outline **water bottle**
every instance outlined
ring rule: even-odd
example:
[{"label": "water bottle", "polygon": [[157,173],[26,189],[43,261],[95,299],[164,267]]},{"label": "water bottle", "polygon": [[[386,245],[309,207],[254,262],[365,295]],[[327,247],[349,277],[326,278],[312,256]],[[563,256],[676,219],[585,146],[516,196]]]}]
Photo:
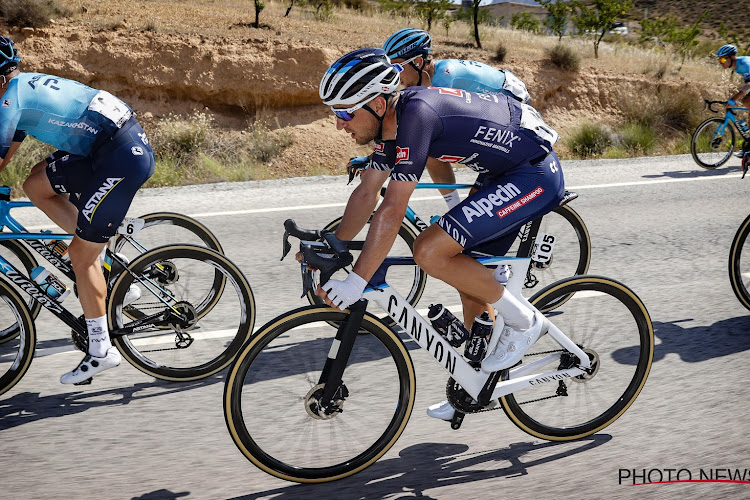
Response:
[{"label": "water bottle", "polygon": [[428,317],[433,327],[440,335],[448,341],[451,346],[456,347],[460,346],[469,336],[469,332],[460,320],[457,319],[453,314],[440,304],[431,304],[429,307]]},{"label": "water bottle", "polygon": [[37,283],[46,294],[58,302],[63,302],[66,297],[70,294],[71,290],[62,282],[42,266],[37,266],[31,270],[30,276],[33,281]]},{"label": "water bottle", "polygon": [[476,316],[471,331],[470,338],[466,345],[464,355],[470,362],[473,366],[478,367],[485,355],[488,343],[493,331],[493,322],[486,311],[480,316]]},{"label": "water bottle", "polygon": [[55,255],[65,262],[70,262],[70,258],[68,254],[68,244],[63,240],[53,240],[47,245],[49,250]]}]

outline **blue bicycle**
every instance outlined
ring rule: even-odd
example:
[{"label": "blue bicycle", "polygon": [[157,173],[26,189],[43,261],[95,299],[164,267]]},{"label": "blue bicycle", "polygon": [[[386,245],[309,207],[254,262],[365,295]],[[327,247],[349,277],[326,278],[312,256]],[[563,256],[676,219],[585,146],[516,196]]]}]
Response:
[{"label": "blue bicycle", "polygon": [[[693,134],[691,141],[691,155],[698,165],[707,169],[715,169],[727,162],[731,157],[733,152],[740,149],[735,132],[745,141],[750,140],[750,129],[745,121],[736,116],[736,112],[748,111],[748,108],[737,106],[726,109],[724,118],[714,117],[707,119],[700,124]],[[721,113],[720,109],[714,109],[714,105],[726,105],[728,101],[715,101],[705,100],[705,107],[715,113]]]},{"label": "blue bicycle", "polygon": [[[144,219],[126,219],[108,244],[104,266],[108,290],[106,309],[112,341],[126,360],[145,373],[163,380],[184,381],[201,379],[216,373],[230,364],[241,346],[251,335],[255,317],[255,303],[249,284],[240,270],[222,254],[202,245],[174,244],[148,249],[145,244],[149,232],[157,239],[162,231],[168,232],[174,221],[189,225],[185,216],[164,213],[150,218],[149,230]],[[10,201],[10,187],[0,185],[0,225],[11,231],[0,233],[0,382],[0,395],[16,385],[27,371],[34,356],[36,337],[35,319],[41,308],[45,308],[69,327],[75,347],[86,353],[88,336],[84,320],[64,307],[60,298],[48,293],[49,283],[34,281],[32,271],[39,265],[30,250],[34,250],[55,268],[55,286],[67,286],[58,278],[66,278],[75,283],[74,271],[65,256],[63,241],[71,239],[72,235],[47,232],[29,232],[9,214],[11,209],[32,206],[29,202]],[[131,260],[121,251],[127,247],[136,249],[136,256]]]}]

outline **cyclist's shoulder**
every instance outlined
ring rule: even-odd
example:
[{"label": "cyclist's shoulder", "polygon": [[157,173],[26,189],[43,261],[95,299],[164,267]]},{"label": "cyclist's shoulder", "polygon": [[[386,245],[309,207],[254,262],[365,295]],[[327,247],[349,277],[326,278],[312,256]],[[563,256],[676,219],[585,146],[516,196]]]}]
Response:
[{"label": "cyclist's shoulder", "polygon": [[750,72],[750,56],[740,56],[736,58],[736,67],[734,71],[740,74],[744,74]]}]

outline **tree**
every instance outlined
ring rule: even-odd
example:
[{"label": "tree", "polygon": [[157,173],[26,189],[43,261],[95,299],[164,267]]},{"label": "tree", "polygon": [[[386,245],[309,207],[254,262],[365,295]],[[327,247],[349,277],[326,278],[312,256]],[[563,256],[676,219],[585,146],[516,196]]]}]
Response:
[{"label": "tree", "polygon": [[452,7],[453,3],[449,0],[418,0],[414,7],[416,13],[427,25],[427,30],[430,31],[433,21],[438,21],[445,18],[447,14],[448,8]]},{"label": "tree", "polygon": [[700,25],[710,12],[707,9],[693,25],[683,28],[675,29],[665,37],[665,41],[673,45],[682,56],[680,66],[677,71],[680,71],[686,58],[698,44],[697,37],[701,32]]},{"label": "tree", "polygon": [[562,37],[565,33],[569,16],[572,11],[570,3],[565,0],[537,0],[539,4],[540,4],[547,8],[549,15],[545,23],[550,32],[558,36],[558,41],[561,41]]},{"label": "tree", "polygon": [[265,8],[265,3],[261,0],[254,0],[255,14],[255,20],[252,26],[256,28],[260,28],[259,21],[259,15],[261,11]]},{"label": "tree", "polygon": [[475,40],[477,47],[481,49],[482,47],[480,39],[478,27],[480,14],[479,11],[479,5],[482,0],[472,0],[472,11],[474,34]]},{"label": "tree", "polygon": [[585,32],[590,32],[594,34],[594,48],[595,58],[598,58],[598,51],[599,45],[603,37],[611,28],[613,22],[622,17],[633,7],[633,0],[591,0],[585,3],[581,1],[572,2],[576,11],[572,18],[575,25],[579,31]]},{"label": "tree", "polygon": [[528,12],[521,12],[513,14],[510,25],[515,29],[538,33],[541,31],[541,22]]},{"label": "tree", "polygon": [[646,18],[641,21],[641,29],[640,42],[655,41],[664,41],[667,37],[671,36],[676,28],[677,23],[677,19],[673,14],[665,18]]},{"label": "tree", "polygon": [[740,40],[739,36],[735,33],[729,33],[729,31],[726,27],[724,21],[722,21],[719,28],[718,32],[720,39],[724,40],[724,43],[732,44],[738,47],[742,53],[747,53],[750,49],[750,41],[743,44]]}]

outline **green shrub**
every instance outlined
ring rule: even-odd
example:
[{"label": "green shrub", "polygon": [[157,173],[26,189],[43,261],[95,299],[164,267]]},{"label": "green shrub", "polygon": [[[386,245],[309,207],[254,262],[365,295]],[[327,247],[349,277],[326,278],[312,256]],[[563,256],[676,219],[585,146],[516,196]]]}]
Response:
[{"label": "green shrub", "polygon": [[639,155],[645,155],[652,151],[657,144],[657,140],[655,131],[651,126],[636,122],[630,122],[625,125],[621,131],[621,137],[620,141],[626,152],[632,156]]},{"label": "green shrub", "polygon": [[656,92],[645,91],[636,97],[630,96],[623,96],[618,100],[621,112],[628,122],[635,122],[652,127],[656,129],[665,128],[671,130],[691,132],[700,123],[703,109],[703,100],[697,92],[684,87],[679,89],[663,87],[659,87]]},{"label": "green shrub", "polygon": [[579,71],[580,67],[580,55],[568,46],[563,44],[558,44],[547,50],[547,54],[553,64],[566,71],[575,72]]},{"label": "green shrub", "polygon": [[612,143],[612,134],[608,127],[595,123],[586,123],[581,126],[573,133],[567,141],[567,145],[575,155],[581,158],[588,158],[602,155],[605,151]]},{"label": "green shrub", "polygon": [[154,125],[149,135],[157,160],[156,171],[146,186],[163,186],[217,182],[225,182],[251,180],[270,177],[270,172],[267,163],[280,154],[293,142],[292,134],[285,130],[272,131],[265,119],[256,120],[244,131],[221,131],[215,126],[212,116],[202,112],[196,112],[189,116],[169,115]]},{"label": "green shrub", "polygon": [[9,25],[15,26],[39,28],[50,24],[50,19],[58,17],[68,17],[72,15],[72,11],[66,7],[61,6],[52,0],[3,0],[0,3],[0,15]]}]

